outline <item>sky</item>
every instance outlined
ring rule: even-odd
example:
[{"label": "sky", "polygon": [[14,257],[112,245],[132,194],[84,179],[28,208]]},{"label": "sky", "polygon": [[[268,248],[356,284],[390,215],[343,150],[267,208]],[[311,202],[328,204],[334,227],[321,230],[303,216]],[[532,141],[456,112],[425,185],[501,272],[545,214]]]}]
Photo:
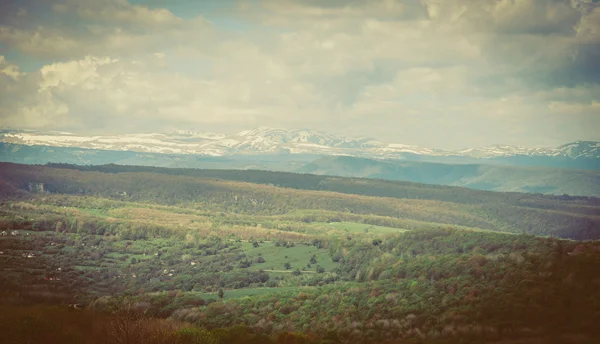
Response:
[{"label": "sky", "polygon": [[555,146],[577,140],[600,140],[600,2],[587,0],[128,0],[5,0],[0,2],[0,129],[60,130],[84,134],[109,134],[187,130],[230,133],[259,126],[312,129],[345,136],[367,136],[386,142],[413,144],[432,148],[455,149],[496,144],[532,146]]}]

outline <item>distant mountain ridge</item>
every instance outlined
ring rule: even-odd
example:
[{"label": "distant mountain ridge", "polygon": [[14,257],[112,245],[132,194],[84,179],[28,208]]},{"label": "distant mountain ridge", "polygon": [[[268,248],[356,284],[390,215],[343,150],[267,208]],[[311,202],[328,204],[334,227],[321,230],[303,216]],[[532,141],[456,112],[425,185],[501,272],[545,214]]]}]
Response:
[{"label": "distant mountain ridge", "polygon": [[449,164],[396,160],[376,160],[351,157],[331,156],[318,159],[296,170],[296,172],[324,175],[417,182],[427,184],[434,184],[465,187],[475,189],[492,191],[538,193],[559,195],[564,194],[600,197],[600,171],[593,171],[539,167],[516,166],[485,164]]},{"label": "distant mountain ridge", "polygon": [[[502,157],[494,159],[481,159],[458,157],[437,157],[446,160],[442,163],[428,160],[423,156],[409,155],[404,159],[378,159],[359,157],[310,154],[241,154],[225,156],[208,156],[189,154],[161,153],[105,150],[71,147],[60,147],[13,144],[0,142],[0,161],[27,164],[66,163],[80,165],[104,165],[108,164],[179,168],[253,170],[261,170],[291,172],[408,181],[430,184],[460,186],[476,189],[494,191],[512,191],[551,194],[563,194],[600,197],[600,171],[596,169],[585,170],[570,168],[542,167],[547,165],[563,163],[571,168],[577,163],[589,163],[590,159],[573,159],[554,157]],[[505,158],[506,162],[498,161]]]},{"label": "distant mountain ridge", "polygon": [[169,133],[154,133],[99,136],[87,136],[61,132],[7,131],[0,134],[0,142],[32,146],[71,147],[106,150],[174,154],[189,154],[209,156],[221,156],[263,154],[295,154],[336,155],[388,159],[408,159],[417,157],[442,162],[451,159],[488,159],[503,163],[502,158],[518,157],[578,159],[590,159],[596,162],[600,162],[600,142],[577,141],[554,148],[530,148],[518,146],[496,145],[452,151],[448,150],[432,149],[398,143],[385,143],[375,139],[363,137],[353,138],[342,137],[308,129],[287,129],[259,127],[231,135],[180,130]]}]

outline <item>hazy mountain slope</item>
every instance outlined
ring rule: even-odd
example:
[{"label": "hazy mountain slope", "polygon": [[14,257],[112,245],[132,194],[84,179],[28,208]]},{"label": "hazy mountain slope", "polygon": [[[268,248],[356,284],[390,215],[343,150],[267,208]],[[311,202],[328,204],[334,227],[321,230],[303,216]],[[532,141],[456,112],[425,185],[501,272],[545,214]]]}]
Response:
[{"label": "hazy mountain slope", "polygon": [[[65,163],[84,165],[100,165],[111,164],[179,168],[185,168],[290,171],[328,175],[410,181],[431,184],[462,186],[476,189],[496,191],[511,191],[594,196],[600,196],[599,172],[554,168],[537,168],[496,164],[434,163],[425,161],[381,160],[343,156],[330,156],[320,157],[316,155],[300,154],[271,154],[237,155],[216,157],[187,154],[171,154],[90,149],[63,147],[32,146],[0,143],[0,161],[30,164]],[[450,157],[438,157],[452,161]]]},{"label": "hazy mountain slope", "polygon": [[124,151],[93,149],[70,147],[29,146],[18,144],[12,144],[0,142],[0,161],[7,162],[30,164],[65,163],[83,165],[97,165],[112,164],[183,168],[239,169],[262,169],[288,171],[296,169],[317,158],[317,155],[305,155],[301,154],[287,155],[238,155],[222,157],[216,157],[187,154],[172,154],[145,152]]},{"label": "hazy mountain slope", "polygon": [[374,178],[467,187],[477,189],[495,191],[526,192],[591,196],[600,196],[600,172],[579,170],[552,168],[497,165],[469,164],[446,164],[391,160],[377,160],[349,157],[322,157],[297,170],[297,172],[350,177]]},{"label": "hazy mountain slope", "polygon": [[[496,157],[485,159],[479,159],[471,161],[474,163],[487,163],[511,165],[526,166],[550,167],[580,169],[593,170],[600,170],[600,157],[589,156],[585,155],[581,156],[573,157],[565,155],[547,156],[543,155],[536,156],[520,155],[513,155],[515,156]],[[442,162],[445,160],[441,159],[438,161]]]},{"label": "hazy mountain slope", "polygon": [[480,165],[478,169],[479,175],[452,185],[459,185],[472,188],[484,188],[486,184],[494,187],[484,189],[496,191],[529,192],[553,194],[562,194],[592,196],[596,197],[600,195],[600,172],[595,171],[575,170],[569,170],[558,168],[503,166]]}]

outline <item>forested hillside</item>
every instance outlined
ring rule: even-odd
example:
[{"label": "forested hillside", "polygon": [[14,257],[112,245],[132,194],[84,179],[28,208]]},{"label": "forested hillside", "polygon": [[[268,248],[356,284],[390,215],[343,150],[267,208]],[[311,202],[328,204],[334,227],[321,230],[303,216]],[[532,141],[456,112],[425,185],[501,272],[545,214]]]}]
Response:
[{"label": "forested hillside", "polygon": [[500,193],[477,191],[461,188],[399,182],[292,174],[279,172],[167,169],[144,167],[96,166],[81,169],[34,166],[3,164],[1,175],[7,193],[16,193],[20,190],[37,190],[43,186],[43,192],[82,195],[93,195],[126,201],[147,202],[191,208],[203,208],[236,213],[262,215],[278,215],[297,210],[325,210],[350,214],[375,215],[407,220],[464,226],[492,230],[541,235],[552,235],[575,239],[600,239],[600,199],[583,197],[549,196],[513,193]]},{"label": "forested hillside", "polygon": [[129,343],[541,343],[594,343],[599,339],[596,325],[600,319],[600,279],[596,277],[600,261],[600,241],[578,241],[598,238],[599,200],[594,198],[492,192],[400,182],[256,171],[182,170],[113,166],[89,167],[0,164],[0,315],[0,328],[5,342],[122,343],[125,336]]}]

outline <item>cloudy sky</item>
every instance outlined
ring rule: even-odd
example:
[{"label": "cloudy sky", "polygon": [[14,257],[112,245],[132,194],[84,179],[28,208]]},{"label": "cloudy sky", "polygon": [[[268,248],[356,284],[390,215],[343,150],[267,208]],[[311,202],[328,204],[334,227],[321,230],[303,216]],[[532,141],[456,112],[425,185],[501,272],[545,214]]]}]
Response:
[{"label": "cloudy sky", "polygon": [[370,136],[385,141],[452,149],[499,143],[535,146],[552,146],[580,139],[600,141],[600,2],[589,0],[141,0],[5,0],[0,2],[0,128],[10,129],[64,130],[79,133],[101,134],[166,131],[182,129],[231,133],[257,126],[316,129],[335,134]]}]

